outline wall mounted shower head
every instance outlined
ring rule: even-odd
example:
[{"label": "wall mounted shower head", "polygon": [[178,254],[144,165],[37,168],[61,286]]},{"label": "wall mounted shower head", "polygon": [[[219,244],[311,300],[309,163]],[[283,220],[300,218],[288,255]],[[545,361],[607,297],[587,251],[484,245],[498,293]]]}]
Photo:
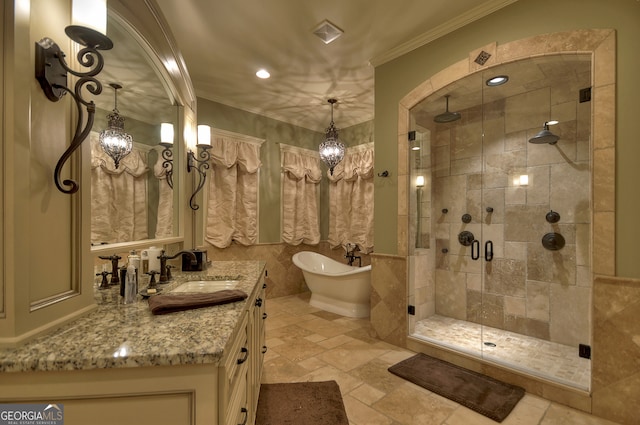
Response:
[{"label": "wall mounted shower head", "polygon": [[437,123],[447,123],[455,121],[460,119],[461,117],[460,113],[458,112],[451,112],[449,111],[448,102],[450,95],[445,95],[446,103],[446,110],[445,112],[434,117],[434,121]]},{"label": "wall mounted shower head", "polygon": [[552,133],[549,129],[549,122],[545,122],[542,130],[529,140],[529,143],[538,144],[556,144],[560,137]]}]

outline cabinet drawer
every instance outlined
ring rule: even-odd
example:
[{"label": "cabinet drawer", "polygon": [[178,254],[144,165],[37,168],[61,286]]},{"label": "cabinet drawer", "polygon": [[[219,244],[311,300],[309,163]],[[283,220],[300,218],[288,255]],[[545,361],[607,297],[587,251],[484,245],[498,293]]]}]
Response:
[{"label": "cabinet drawer", "polygon": [[242,319],[238,334],[231,344],[228,350],[228,355],[225,355],[220,376],[220,394],[222,405],[228,403],[231,395],[239,384],[246,379],[246,373],[251,353],[249,351],[247,328],[248,322],[248,316],[245,314]]}]

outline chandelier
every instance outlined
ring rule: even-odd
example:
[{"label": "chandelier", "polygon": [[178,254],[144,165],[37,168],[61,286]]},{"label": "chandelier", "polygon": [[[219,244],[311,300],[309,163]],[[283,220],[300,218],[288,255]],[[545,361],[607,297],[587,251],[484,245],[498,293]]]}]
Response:
[{"label": "chandelier", "polygon": [[330,126],[326,129],[325,136],[325,141],[319,145],[319,151],[321,159],[326,163],[329,168],[331,176],[333,174],[334,167],[344,158],[345,151],[345,147],[343,143],[341,143],[338,137],[338,129],[335,127],[333,119],[333,105],[338,101],[332,98],[327,100],[331,105],[331,119]]},{"label": "chandelier", "polygon": [[116,83],[109,84],[114,90],[115,103],[113,111],[107,115],[107,128],[100,133],[99,140],[102,148],[114,161],[116,170],[121,160],[131,152],[133,144],[132,141],[132,136],[124,131],[124,124],[125,118],[120,116],[117,106],[117,92],[122,86]]}]

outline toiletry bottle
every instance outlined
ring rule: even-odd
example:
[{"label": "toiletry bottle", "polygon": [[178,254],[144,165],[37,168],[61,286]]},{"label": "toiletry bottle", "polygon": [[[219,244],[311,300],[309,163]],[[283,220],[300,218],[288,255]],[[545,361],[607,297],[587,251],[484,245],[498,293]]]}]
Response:
[{"label": "toiletry bottle", "polygon": [[143,275],[149,272],[149,257],[148,252],[147,250],[143,250],[142,252],[141,250],[141,266],[142,268],[140,273],[139,271],[139,275]]},{"label": "toiletry bottle", "polygon": [[127,271],[127,267],[126,266],[122,266],[119,271],[120,271],[120,296],[124,297],[125,295],[125,290],[127,278],[126,280]]},{"label": "toiletry bottle", "polygon": [[137,254],[135,250],[131,250],[133,251],[130,251],[130,255],[128,257],[128,264],[134,266],[136,270],[136,275],[137,279],[136,279],[139,283],[139,278],[141,271],[141,257]]},{"label": "toiletry bottle", "polygon": [[127,269],[125,290],[124,297],[124,304],[131,304],[137,302],[137,294],[138,290],[137,287],[136,270],[131,264]]},{"label": "toiletry bottle", "polygon": [[159,273],[161,272],[160,267],[160,259],[158,258],[161,254],[162,252],[162,248],[158,248],[153,246],[146,251],[148,251],[149,263],[149,271],[153,270]]}]

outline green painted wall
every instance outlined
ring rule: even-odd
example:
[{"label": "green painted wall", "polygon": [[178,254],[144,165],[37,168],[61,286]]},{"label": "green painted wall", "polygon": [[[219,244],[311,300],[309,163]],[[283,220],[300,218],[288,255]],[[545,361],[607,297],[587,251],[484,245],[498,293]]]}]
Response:
[{"label": "green painted wall", "polygon": [[[280,143],[316,150],[323,139],[324,133],[310,130],[198,97],[198,124],[206,124],[212,127],[266,140],[261,149],[261,161],[259,197],[259,243],[279,243],[281,235],[280,225],[281,215],[281,187],[280,164]],[[372,141],[373,121],[339,130],[340,139],[348,146]],[[321,239],[326,240],[328,233],[329,206],[328,197],[328,181],[324,178],[320,186],[320,221]]]},{"label": "green painted wall", "polygon": [[640,120],[636,118],[640,93],[640,61],[636,46],[640,38],[640,2],[635,0],[610,0],[606,2],[599,0],[521,0],[511,5],[394,60],[375,68],[375,128],[376,169],[390,169],[391,179],[377,179],[375,189],[375,252],[397,254],[397,151],[398,103],[401,98],[435,73],[469,56],[468,52],[493,42],[501,44],[535,35],[584,28],[616,29],[617,35],[617,126],[616,221],[616,275],[625,277],[640,278],[640,262],[638,258],[637,242],[640,238],[640,226],[637,219],[640,205],[637,183],[640,179],[640,168],[636,165],[640,157]]}]

